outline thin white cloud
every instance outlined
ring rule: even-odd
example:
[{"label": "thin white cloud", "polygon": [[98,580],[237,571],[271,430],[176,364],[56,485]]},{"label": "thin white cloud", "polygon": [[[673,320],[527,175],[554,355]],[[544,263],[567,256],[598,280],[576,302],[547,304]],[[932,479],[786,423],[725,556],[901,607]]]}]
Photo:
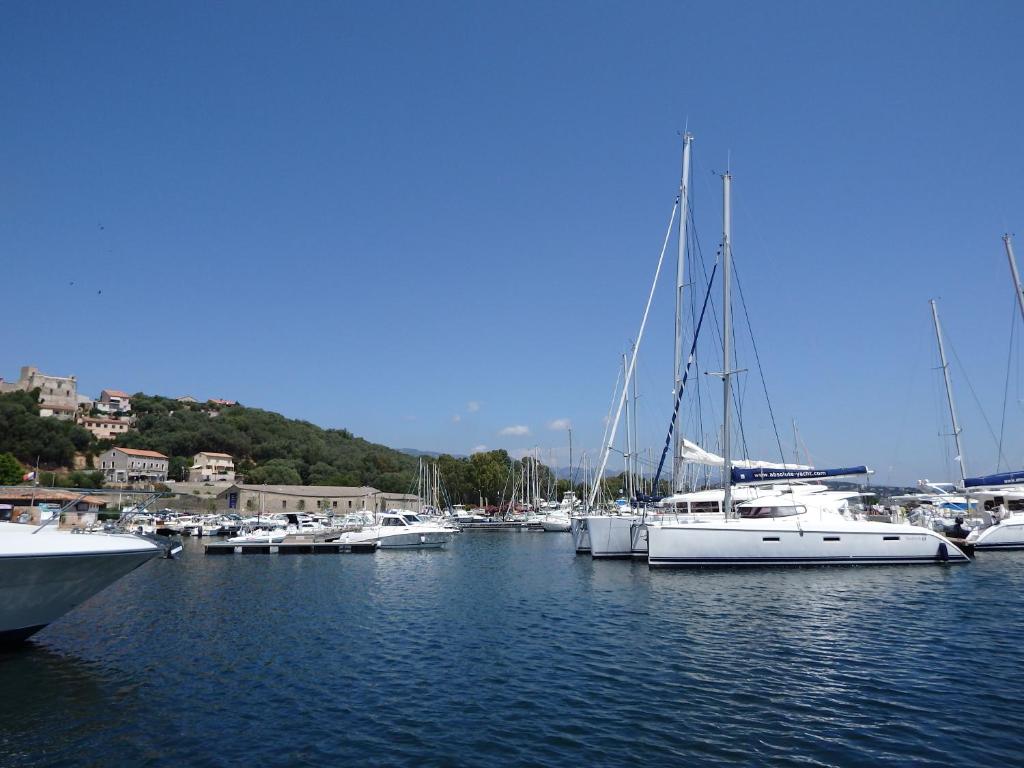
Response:
[{"label": "thin white cloud", "polygon": [[571,428],[571,421],[567,418],[561,418],[550,421],[547,428],[554,431],[563,431]]},{"label": "thin white cloud", "polygon": [[486,452],[489,448],[485,445],[481,444],[476,446],[472,449],[471,453],[477,453]]},{"label": "thin white cloud", "polygon": [[454,423],[458,423],[460,422],[462,418],[460,414],[454,414],[452,417],[452,422]]},{"label": "thin white cloud", "polygon": [[526,436],[530,434],[530,430],[528,426],[522,425],[514,425],[503,428],[498,435],[505,436]]},{"label": "thin white cloud", "polygon": [[471,413],[478,412],[480,409],[480,403],[477,401],[469,401],[466,406],[466,410]]}]

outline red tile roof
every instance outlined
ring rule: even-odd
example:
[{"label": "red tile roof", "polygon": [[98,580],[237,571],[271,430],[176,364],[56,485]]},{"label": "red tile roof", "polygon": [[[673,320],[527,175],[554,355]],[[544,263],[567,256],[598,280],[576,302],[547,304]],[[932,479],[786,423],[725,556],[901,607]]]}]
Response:
[{"label": "red tile roof", "polygon": [[117,450],[130,455],[155,458],[163,459],[167,459],[168,457],[158,452],[146,450],[116,447],[112,450]]}]

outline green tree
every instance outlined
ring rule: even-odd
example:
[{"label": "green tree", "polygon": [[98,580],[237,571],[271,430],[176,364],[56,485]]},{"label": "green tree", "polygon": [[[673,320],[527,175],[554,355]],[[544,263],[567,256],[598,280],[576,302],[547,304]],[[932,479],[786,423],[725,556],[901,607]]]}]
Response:
[{"label": "green tree", "polygon": [[22,482],[24,470],[19,461],[10,453],[2,453],[0,456],[0,485],[14,485]]},{"label": "green tree", "polygon": [[273,459],[253,470],[250,475],[250,482],[254,484],[285,485],[300,485],[302,481],[301,475],[288,460],[281,459]]}]

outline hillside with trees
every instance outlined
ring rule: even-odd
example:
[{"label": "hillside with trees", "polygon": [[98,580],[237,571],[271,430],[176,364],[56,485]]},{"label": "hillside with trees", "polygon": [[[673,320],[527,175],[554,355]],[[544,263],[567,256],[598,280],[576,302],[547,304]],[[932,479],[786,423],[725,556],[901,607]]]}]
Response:
[{"label": "hillside with trees", "polygon": [[[418,457],[355,436],[346,429],[325,429],[306,421],[290,419],[276,413],[240,405],[222,406],[211,403],[190,403],[137,393],[131,397],[135,428],[113,440],[98,440],[86,430],[70,422],[39,416],[38,392],[18,392],[0,395],[0,454],[9,454],[18,461],[6,460],[6,476],[12,479],[25,467],[41,467],[39,481],[46,485],[101,486],[102,473],[86,471],[95,467],[95,457],[113,446],[156,450],[170,457],[169,478],[175,480],[186,478],[194,455],[202,450],[232,454],[237,472],[252,484],[371,486],[392,493],[416,492]],[[511,498],[513,479],[520,476],[521,464],[502,449],[460,458],[445,454],[429,460],[437,462],[448,503],[476,504],[482,498],[492,505]],[[570,486],[566,479],[555,481],[546,465],[539,464],[540,488],[557,487],[557,498]],[[76,455],[84,456],[87,470],[74,471]]]}]

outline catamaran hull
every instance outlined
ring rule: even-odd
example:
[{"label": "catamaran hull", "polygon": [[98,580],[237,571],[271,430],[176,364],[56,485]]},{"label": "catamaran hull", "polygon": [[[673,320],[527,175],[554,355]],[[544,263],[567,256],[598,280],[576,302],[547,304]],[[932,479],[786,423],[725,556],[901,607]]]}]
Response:
[{"label": "catamaran hull", "polygon": [[157,547],[131,552],[7,556],[0,558],[0,644],[8,644],[21,641],[42,629],[125,575],[162,553]]},{"label": "catamaran hull", "polygon": [[983,529],[973,541],[975,550],[1007,550],[1024,549],[1024,516],[1013,515],[1014,517]]},{"label": "catamaran hull", "polygon": [[633,557],[632,529],[637,520],[634,516],[591,516],[586,519],[590,542],[590,553],[594,559],[629,558]]},{"label": "catamaran hull", "polygon": [[649,528],[649,565],[653,567],[721,567],[756,566],[943,564],[967,563],[969,559],[956,545],[937,534],[920,528],[910,533],[903,527],[889,531],[801,530],[765,527],[744,529],[738,525],[715,527],[696,524]]},{"label": "catamaran hull", "polygon": [[571,530],[573,537],[575,550],[576,554],[590,554],[591,550],[591,546],[589,532],[586,518],[573,518],[571,521]]}]

